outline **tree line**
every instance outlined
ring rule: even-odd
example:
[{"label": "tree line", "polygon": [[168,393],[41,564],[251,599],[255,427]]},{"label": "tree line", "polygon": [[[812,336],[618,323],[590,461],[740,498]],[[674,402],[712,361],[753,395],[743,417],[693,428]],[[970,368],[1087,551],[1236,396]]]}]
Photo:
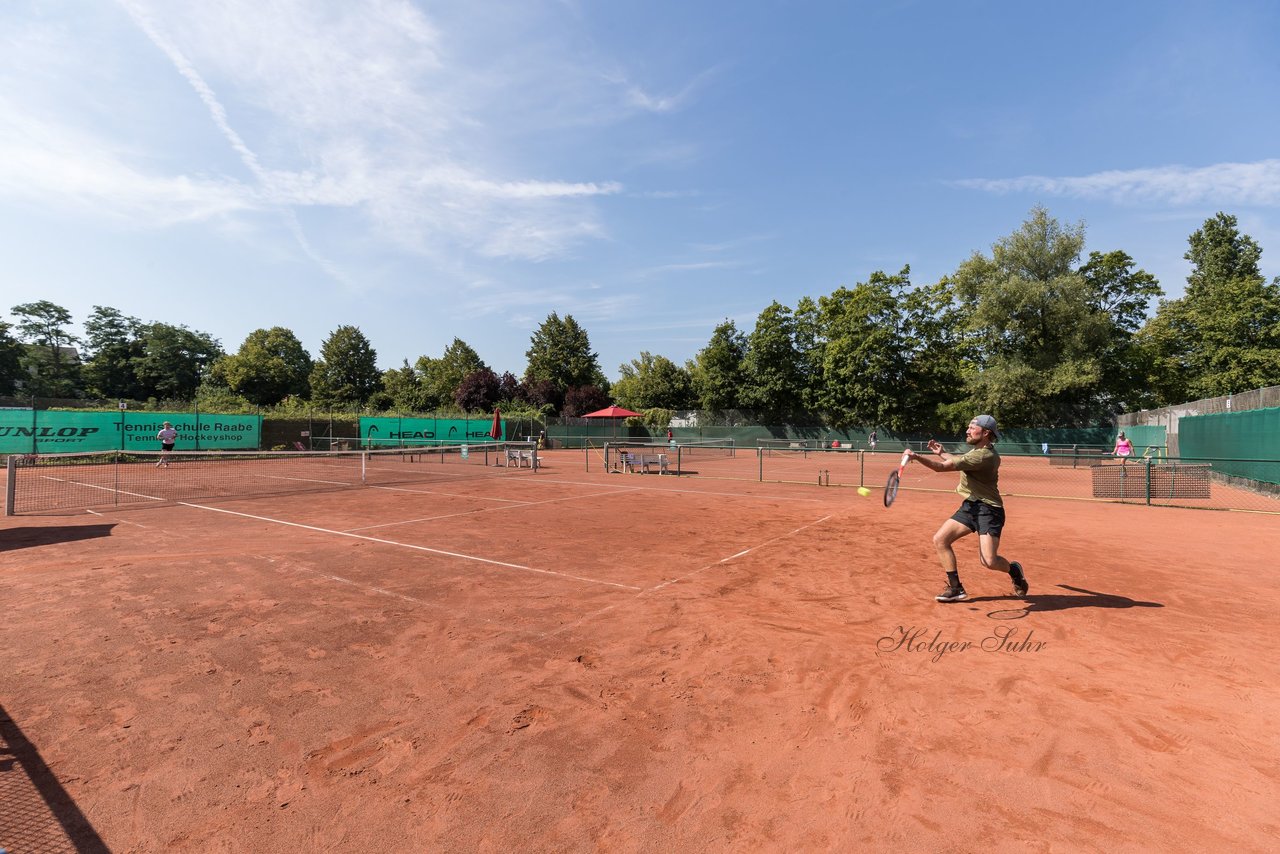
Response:
[{"label": "tree line", "polygon": [[1060,223],[1043,208],[1034,208],[1018,230],[996,241],[988,255],[978,251],[935,284],[915,285],[908,266],[788,307],[775,301],[761,311],[749,332],[727,319],[716,327],[705,347],[683,365],[646,351],[622,366],[616,383],[607,381],[585,331],[571,315],[550,314],[532,334],[523,376],[495,373],[469,344],[455,337],[438,358],[424,355],[393,370],[378,371],[376,351],[357,326],[340,326],[326,338],[314,359],[287,327],[254,330],[235,352],[225,352],[213,335],[170,324],[142,321],[96,305],[79,337],[70,332],[71,314],[48,300],[14,306],[15,325],[0,320],[0,394],[197,401],[204,409],[295,402],[376,410],[489,412],[494,409],[578,416],[615,402],[635,410],[750,410],[767,423],[819,420],[836,428],[875,425],[902,432],[957,427],[978,411],[994,412],[1005,426],[1083,426],[1109,422],[1114,414],[1280,384],[1280,277],[1267,283],[1260,271],[1261,249],[1227,213],[1217,213],[1190,236],[1185,256],[1192,268],[1183,297],[1167,300],[1157,280],[1121,250],[1085,253],[1085,226]]}]

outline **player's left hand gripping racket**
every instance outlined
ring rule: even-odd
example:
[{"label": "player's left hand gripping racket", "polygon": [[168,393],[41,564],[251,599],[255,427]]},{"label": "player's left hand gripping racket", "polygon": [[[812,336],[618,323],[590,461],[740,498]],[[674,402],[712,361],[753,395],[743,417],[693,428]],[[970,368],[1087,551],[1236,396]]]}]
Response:
[{"label": "player's left hand gripping racket", "polygon": [[883,500],[885,508],[891,506],[896,498],[899,490],[901,475],[909,461],[909,455],[904,452],[898,469],[890,473],[885,487]]}]

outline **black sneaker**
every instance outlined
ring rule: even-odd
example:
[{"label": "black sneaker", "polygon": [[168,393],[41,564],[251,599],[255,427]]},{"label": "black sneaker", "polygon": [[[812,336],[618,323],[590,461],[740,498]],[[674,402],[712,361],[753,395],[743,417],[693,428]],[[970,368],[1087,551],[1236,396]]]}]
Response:
[{"label": "black sneaker", "polygon": [[1010,576],[1013,584],[1014,594],[1019,597],[1025,597],[1030,589],[1022,567],[1020,562],[1010,562]]},{"label": "black sneaker", "polygon": [[944,591],[935,597],[937,602],[956,602],[961,601],[967,598],[967,594],[962,586],[948,586]]}]

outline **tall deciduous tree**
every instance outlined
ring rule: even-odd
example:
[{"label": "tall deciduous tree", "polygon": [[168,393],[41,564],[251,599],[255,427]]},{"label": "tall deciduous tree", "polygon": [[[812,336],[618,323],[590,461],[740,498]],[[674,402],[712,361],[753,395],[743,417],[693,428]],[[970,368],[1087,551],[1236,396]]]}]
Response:
[{"label": "tall deciduous tree", "polygon": [[20,339],[28,344],[23,355],[24,381],[26,391],[37,396],[73,398],[79,390],[79,361],[73,349],[80,340],[66,328],[71,322],[72,316],[68,310],[46,299],[14,306],[11,312],[18,318],[17,329]]},{"label": "tall deciduous tree", "polygon": [[1104,352],[1100,352],[1101,380],[1098,397],[1105,417],[1114,412],[1127,411],[1152,405],[1156,399],[1148,385],[1142,381],[1148,370],[1148,355],[1142,348],[1136,335],[1144,323],[1150,302],[1163,294],[1156,277],[1140,269],[1135,269],[1135,261],[1126,253],[1118,250],[1106,253],[1092,252],[1080,272],[1085,279],[1090,306],[1106,314],[1110,321],[1110,331]]},{"label": "tall deciduous tree", "polygon": [[532,334],[530,348],[525,352],[528,362],[524,379],[527,384],[541,380],[550,381],[562,395],[568,388],[594,385],[607,390],[608,384],[599,366],[597,354],[592,351],[588,334],[570,314],[561,319],[554,311]]},{"label": "tall deciduous tree", "polygon": [[456,405],[465,412],[491,412],[499,400],[499,379],[496,373],[485,365],[465,375],[457,386],[453,399]]},{"label": "tall deciduous tree", "polygon": [[691,407],[695,401],[690,373],[664,356],[642,352],[639,358],[620,366],[620,379],[613,386],[613,394],[622,406],[636,410],[651,409],[682,409]]},{"label": "tall deciduous tree", "polygon": [[589,385],[570,388],[565,392],[562,413],[565,417],[579,417],[607,407],[610,403],[609,395],[598,386]]},{"label": "tall deciduous tree", "polygon": [[916,287],[902,295],[902,339],[907,358],[906,373],[896,393],[901,403],[898,418],[888,424],[890,428],[905,432],[930,430],[940,427],[958,431],[972,416],[968,404],[956,400],[963,395],[965,368],[975,362],[971,352],[973,338],[965,332],[968,326],[966,308],[960,303],[949,281],[944,279],[930,286]]},{"label": "tall deciduous tree", "polygon": [[435,407],[456,405],[456,394],[464,379],[469,375],[488,368],[476,351],[464,341],[455,337],[439,358],[432,359],[425,356],[419,359],[416,366],[420,375],[427,399],[434,402]]},{"label": "tall deciduous tree", "polygon": [[96,306],[84,324],[87,361],[82,372],[87,392],[98,397],[135,399],[145,397],[136,375],[134,361],[143,354],[143,346],[139,336],[143,325],[138,318],[126,316],[113,307]]},{"label": "tall deciduous tree", "polygon": [[741,404],[739,399],[744,383],[744,361],[747,350],[747,337],[739,331],[732,320],[725,320],[716,327],[708,343],[688,364],[693,390],[700,408],[707,410],[737,409]]},{"label": "tall deciduous tree", "polygon": [[904,269],[898,276],[889,276],[880,271],[874,272],[867,283],[859,283],[852,289],[842,288],[818,300],[822,331],[825,342],[822,364],[825,394],[820,402],[830,424],[839,427],[882,424],[896,426],[902,422],[901,393],[909,353],[902,335],[903,330],[899,294],[909,286],[909,270]]},{"label": "tall deciduous tree", "polygon": [[428,400],[418,371],[405,358],[401,368],[388,370],[383,373],[382,380],[384,389],[390,400],[392,407],[402,412],[428,412],[436,406]]},{"label": "tall deciduous tree", "polygon": [[1260,272],[1261,247],[1249,236],[1239,232],[1236,217],[1219,212],[1188,238],[1190,247],[1184,257],[1194,265],[1183,298],[1162,302],[1155,316],[1141,333],[1152,359],[1152,385],[1160,389],[1160,403],[1169,404],[1201,397],[1219,396],[1280,383],[1280,277],[1268,284]]},{"label": "tall deciduous tree", "polygon": [[184,326],[161,323],[144,324],[139,330],[141,352],[133,360],[134,372],[139,384],[139,396],[172,400],[192,400],[213,363],[224,354],[218,341],[209,334],[192,330]]},{"label": "tall deciduous tree", "polygon": [[793,415],[802,409],[802,390],[804,386],[803,356],[796,348],[796,322],[791,309],[774,300],[758,317],[755,327],[748,337],[744,368],[745,381],[740,399],[745,407],[760,410],[766,417],[779,418]]},{"label": "tall deciduous tree", "polygon": [[337,328],[322,344],[320,354],[313,368],[310,381],[313,401],[332,406],[362,406],[380,389],[381,376],[376,363],[376,352],[365,335],[355,326],[345,325]]},{"label": "tall deciduous tree", "polygon": [[231,390],[257,405],[273,405],[290,396],[310,397],[309,379],[314,366],[310,356],[292,331],[281,326],[268,329],[258,329],[248,335],[236,354],[221,358],[213,368]]},{"label": "tall deciduous tree", "polygon": [[1036,208],[1018,231],[994,244],[990,258],[977,253],[957,270],[953,280],[958,293],[971,307],[970,330],[976,337],[975,363],[967,377],[967,401],[973,410],[994,412],[1005,426],[1081,426],[1095,421],[1103,398],[1103,357],[1114,338],[1114,323],[1093,297],[1088,279],[1075,268],[1085,242],[1083,224],[1063,227],[1042,208]]},{"label": "tall deciduous tree", "polygon": [[0,321],[0,395],[14,395],[17,390],[17,382],[22,378],[21,361],[23,349],[21,344],[11,333],[12,327],[8,322]]}]

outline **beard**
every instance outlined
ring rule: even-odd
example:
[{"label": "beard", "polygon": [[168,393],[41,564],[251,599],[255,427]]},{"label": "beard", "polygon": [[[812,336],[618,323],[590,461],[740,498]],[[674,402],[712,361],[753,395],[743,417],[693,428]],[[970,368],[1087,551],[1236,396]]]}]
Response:
[{"label": "beard", "polygon": [[968,445],[976,445],[981,441],[981,437],[974,438],[974,437],[967,435],[965,440]]}]

